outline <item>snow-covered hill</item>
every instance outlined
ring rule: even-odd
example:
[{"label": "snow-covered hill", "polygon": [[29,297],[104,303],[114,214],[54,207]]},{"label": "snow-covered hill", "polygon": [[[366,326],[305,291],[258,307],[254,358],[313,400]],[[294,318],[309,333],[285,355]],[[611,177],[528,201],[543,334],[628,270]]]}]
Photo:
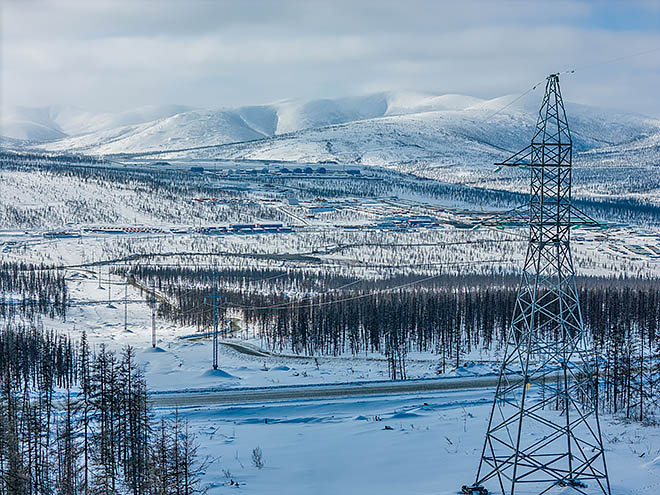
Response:
[{"label": "snow-covered hill", "polygon": [[[509,96],[486,100],[464,95],[438,95],[410,92],[388,92],[358,97],[306,101],[290,100],[263,105],[220,110],[203,110],[172,106],[142,109],[118,114],[92,114],[65,107],[49,107],[38,109],[15,109],[4,115],[3,136],[41,142],[36,145],[39,149],[60,152],[77,152],[106,155],[157,152],[171,157],[220,158],[315,162],[330,161],[390,166],[405,169],[419,167],[439,169],[461,165],[474,169],[483,164],[490,167],[494,159],[526,146],[531,136],[542,94],[541,88],[521,99]],[[658,161],[659,119],[568,103],[567,111],[576,150],[590,160],[597,160],[604,156],[629,159],[633,156],[649,165]]]},{"label": "snow-covered hill", "polygon": [[[258,130],[258,126],[253,127],[236,111],[215,111],[193,110],[142,124],[122,126],[47,143],[40,146],[44,150],[66,152],[79,152],[97,154],[134,153],[147,150],[154,151],[213,145],[220,143],[248,141],[263,138],[268,135]],[[264,115],[258,115],[261,119]]]},{"label": "snow-covered hill", "polygon": [[139,108],[119,113],[93,113],[70,106],[59,105],[32,108],[17,106],[11,106],[1,109],[0,134],[3,137],[32,142],[40,142],[53,141],[73,136],[105,131],[124,126],[140,124],[164,118],[190,110],[190,108],[180,105],[152,106]]},{"label": "snow-covered hill", "polygon": [[[393,167],[402,170],[417,172],[424,171],[424,175],[448,179],[446,172],[451,169],[452,181],[459,179],[463,171],[492,170],[492,163],[528,145],[536,122],[537,102],[527,98],[510,105],[503,111],[497,111],[512,102],[513,96],[469,104],[466,97],[450,97],[430,100],[437,107],[446,104],[446,108],[405,114],[401,106],[389,108],[384,116],[294,131],[255,141],[231,144],[164,155],[170,157],[221,158],[278,161],[355,163]],[[638,165],[650,165],[660,163],[658,147],[653,145],[660,136],[660,120],[629,114],[606,111],[576,104],[568,104],[567,109],[573,134],[574,146],[580,160],[594,162],[606,155],[617,158],[619,166],[622,160],[631,161]],[[433,105],[409,105],[403,108],[428,108]]]}]

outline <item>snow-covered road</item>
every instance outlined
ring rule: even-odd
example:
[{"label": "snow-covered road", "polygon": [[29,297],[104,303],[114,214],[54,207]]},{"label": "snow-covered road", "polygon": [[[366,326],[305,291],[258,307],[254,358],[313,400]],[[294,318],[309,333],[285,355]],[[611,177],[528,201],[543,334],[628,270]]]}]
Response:
[{"label": "snow-covered road", "polygon": [[492,387],[497,384],[498,377],[493,375],[474,377],[458,377],[397,381],[379,381],[344,383],[287,386],[220,389],[205,389],[155,392],[150,395],[153,407],[178,407],[218,404],[237,404],[256,403],[289,400],[319,399],[349,397],[398,395],[414,393]]}]

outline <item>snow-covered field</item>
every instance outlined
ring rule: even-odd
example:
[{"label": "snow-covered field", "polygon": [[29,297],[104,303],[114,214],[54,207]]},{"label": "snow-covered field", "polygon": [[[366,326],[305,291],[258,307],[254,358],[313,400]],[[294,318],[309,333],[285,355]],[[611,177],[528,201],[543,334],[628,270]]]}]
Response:
[{"label": "snow-covered field", "polygon": [[[264,404],[182,408],[179,412],[191,421],[202,447],[200,453],[213,459],[204,476],[213,494],[235,493],[231,481],[239,483],[239,492],[258,494],[324,495],[347,493],[364,495],[377,494],[409,494],[448,495],[458,493],[461,486],[474,481],[490,410],[491,389],[399,396],[268,403]],[[603,426],[612,493],[618,495],[654,493],[660,485],[660,431],[656,428],[624,423],[604,417]],[[251,462],[252,449],[261,447],[265,462],[263,469],[257,469]],[[534,495],[531,491],[520,489],[519,495]],[[157,414],[171,414],[171,410],[157,410]]]},{"label": "snow-covered field", "polygon": [[[144,368],[149,387],[152,391],[177,391],[188,389],[255,387],[383,380],[388,379],[387,362],[381,354],[372,353],[355,356],[296,356],[291,353],[274,354],[259,352],[261,343],[249,327],[222,341],[241,346],[219,345],[219,372],[212,371],[212,339],[201,334],[194,328],[179,326],[156,318],[157,348],[151,347],[151,310],[144,296],[133,286],[126,287],[120,278],[112,276],[110,286],[106,277],[101,280],[101,289],[96,275],[81,271],[73,271],[68,283],[71,304],[66,322],[56,319],[44,319],[46,328],[54,328],[76,337],[85,331],[92,347],[104,343],[111,349],[119,350],[123,345],[130,345],[138,349],[137,356]],[[438,376],[439,357],[426,353],[410,353],[408,363],[409,378],[430,378]],[[457,371],[449,368],[444,376],[465,376],[496,372],[496,365],[469,365]],[[462,362],[490,359],[476,351],[472,355],[463,357]],[[124,331],[124,309],[123,298],[127,294],[128,331]],[[262,356],[250,353],[252,347]],[[108,304],[108,289],[112,303]],[[248,352],[240,352],[245,347]]]}]

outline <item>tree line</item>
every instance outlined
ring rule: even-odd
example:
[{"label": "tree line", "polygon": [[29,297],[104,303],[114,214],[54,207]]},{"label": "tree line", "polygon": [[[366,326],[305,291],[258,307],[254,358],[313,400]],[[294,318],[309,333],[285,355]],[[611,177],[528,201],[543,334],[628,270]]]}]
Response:
[{"label": "tree line", "polygon": [[44,265],[37,265],[21,262],[0,262],[0,318],[6,320],[13,320],[17,315],[32,320],[37,314],[46,315],[52,318],[59,317],[65,320],[68,301],[68,295],[64,272],[60,270],[53,270]]}]

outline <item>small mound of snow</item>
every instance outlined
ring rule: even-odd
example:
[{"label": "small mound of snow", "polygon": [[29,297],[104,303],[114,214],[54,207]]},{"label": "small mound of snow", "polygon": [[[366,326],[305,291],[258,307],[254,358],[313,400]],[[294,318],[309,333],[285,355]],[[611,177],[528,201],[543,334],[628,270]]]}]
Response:
[{"label": "small mound of snow", "polygon": [[416,418],[422,416],[420,415],[415,413],[405,412],[398,412],[393,414],[392,413],[391,419],[399,419]]},{"label": "small mound of snow", "polygon": [[205,376],[216,377],[219,378],[236,379],[238,378],[220,369],[213,370],[212,368],[212,370],[208,370],[202,374]]},{"label": "small mound of snow", "polygon": [[283,371],[289,371],[290,369],[289,367],[284,365],[279,365],[281,366],[277,366],[273,368],[272,369],[272,370]]}]

